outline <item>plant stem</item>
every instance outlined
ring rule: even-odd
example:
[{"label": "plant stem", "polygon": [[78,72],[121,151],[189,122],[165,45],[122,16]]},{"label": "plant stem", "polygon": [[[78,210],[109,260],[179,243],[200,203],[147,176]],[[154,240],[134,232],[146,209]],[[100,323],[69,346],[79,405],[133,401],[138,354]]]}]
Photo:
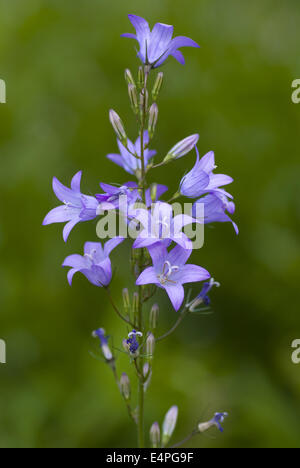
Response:
[{"label": "plant stem", "polygon": [[186,316],[189,313],[188,308],[185,308],[182,312],[178,318],[176,322],[171,329],[161,336],[156,339],[156,343],[157,342],[161,341],[166,338],[174,332]]},{"label": "plant stem", "polygon": [[[146,105],[147,85],[149,70],[145,65],[144,72],[145,79],[144,83],[144,87],[142,91],[143,95],[143,106],[141,114],[140,131],[141,155],[141,177],[139,183],[139,185],[142,190],[142,194],[143,202],[146,203],[146,172],[144,154],[144,133],[146,121],[147,111]],[[143,371],[143,358],[139,357],[139,372],[137,372],[138,376],[138,443],[140,448],[144,448],[144,385],[143,376],[138,375]],[[142,287],[139,287],[139,298],[138,323],[139,330],[144,334],[145,332],[143,322],[143,294]],[[141,249],[139,265],[143,265],[144,261],[144,256],[143,249]]]}]

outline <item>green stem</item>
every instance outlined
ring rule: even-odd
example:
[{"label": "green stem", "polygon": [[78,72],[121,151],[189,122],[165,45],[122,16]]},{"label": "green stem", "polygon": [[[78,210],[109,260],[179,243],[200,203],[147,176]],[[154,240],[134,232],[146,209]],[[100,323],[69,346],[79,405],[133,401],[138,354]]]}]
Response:
[{"label": "green stem", "polygon": [[[146,203],[146,172],[144,154],[144,134],[147,112],[146,104],[147,82],[149,71],[146,66],[144,71],[145,77],[144,87],[142,91],[144,95],[143,101],[144,105],[141,114],[140,136],[141,150],[141,177],[139,183],[140,188],[142,191],[143,202]],[[143,359],[142,357],[139,358],[138,386],[138,443],[140,448],[144,448],[144,386],[143,375],[139,375],[143,373]],[[139,300],[138,323],[139,330],[144,334],[145,332],[143,322],[143,295],[142,286],[139,289]],[[144,256],[143,249],[141,249],[139,264],[141,267],[144,262]]]}]

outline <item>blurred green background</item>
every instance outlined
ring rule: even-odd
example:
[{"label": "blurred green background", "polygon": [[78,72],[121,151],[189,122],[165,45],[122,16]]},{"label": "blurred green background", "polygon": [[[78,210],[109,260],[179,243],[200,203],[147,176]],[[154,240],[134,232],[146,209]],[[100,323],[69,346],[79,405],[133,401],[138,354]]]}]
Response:
[{"label": "blurred green background", "polygon": [[[299,297],[299,139],[300,107],[291,102],[291,82],[300,76],[299,34],[300,14],[299,0],[226,0],[153,0],[149,1],[67,0],[0,0],[0,77],[7,82],[7,105],[0,105],[0,185],[1,207],[0,238],[0,337],[7,341],[7,365],[0,365],[0,447],[135,447],[135,429],[129,421],[109,369],[89,354],[97,345],[89,336],[95,327],[104,326],[118,347],[127,331],[111,310],[103,291],[94,287],[79,274],[69,288],[61,262],[70,253],[82,253],[83,242],[96,240],[96,221],[76,226],[66,246],[62,239],[62,225],[41,228],[43,217],[57,202],[51,190],[51,180],[54,175],[67,185],[77,170],[83,169],[83,192],[92,194],[98,191],[98,182],[128,181],[128,175],[104,157],[117,149],[114,135],[108,121],[108,111],[111,106],[123,116],[130,136],[136,138],[134,119],[130,113],[123,71],[128,66],[135,72],[138,65],[132,40],[119,38],[122,32],[133,32],[126,14],[133,13],[146,17],[151,25],[159,21],[175,25],[175,35],[188,35],[201,44],[201,50],[185,49],[186,66],[182,67],[171,58],[164,67],[166,81],[161,95],[158,133],[153,145],[161,157],[177,141],[194,132],[201,133],[199,148],[202,154],[214,149],[220,171],[232,175],[235,181],[231,188],[237,204],[236,220],[241,230],[237,238],[230,223],[207,227],[204,247],[192,259],[207,268],[222,285],[212,296],[214,315],[189,317],[171,339],[157,346],[153,379],[147,398],[147,428],[155,420],[161,421],[170,405],[178,404],[180,417],[173,442],[185,436],[197,421],[209,419],[215,411],[229,411],[224,434],[213,431],[190,442],[192,447],[300,447],[300,366],[291,363],[291,341],[300,337]],[[157,182],[168,184],[175,192],[182,173],[193,166],[196,157],[192,154],[165,169],[156,170]],[[112,256],[119,268],[112,288],[117,301],[123,287],[128,285],[128,244],[123,244]],[[177,318],[164,295],[159,295],[162,305],[160,333],[169,328]],[[119,371],[130,370],[125,354],[121,354],[118,361]]]}]

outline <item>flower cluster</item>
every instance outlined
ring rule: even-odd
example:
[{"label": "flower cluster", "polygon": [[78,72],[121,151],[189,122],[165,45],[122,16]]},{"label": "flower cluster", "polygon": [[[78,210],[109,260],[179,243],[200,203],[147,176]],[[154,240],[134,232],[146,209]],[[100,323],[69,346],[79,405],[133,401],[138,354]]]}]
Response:
[{"label": "flower cluster", "polygon": [[[128,137],[122,120],[114,110],[109,111],[109,118],[117,137],[118,153],[109,153],[106,157],[136,179],[112,185],[100,182],[101,192],[92,196],[81,193],[81,171],[72,178],[70,189],[54,178],[53,191],[62,204],[48,213],[42,224],[65,223],[62,236],[66,242],[76,224],[102,217],[109,211],[125,218],[127,224],[135,226],[138,236],[131,242],[133,270],[137,289],[132,304],[127,289],[123,290],[124,314],[119,311],[111,296],[109,296],[114,309],[118,314],[132,329],[124,343],[135,364],[140,385],[144,388],[148,385],[152,370],[149,362],[144,362],[143,345],[137,338],[148,337],[144,345],[152,359],[155,341],[152,329],[146,330],[143,306],[160,289],[165,291],[175,311],[192,312],[201,304],[209,305],[208,293],[216,283],[205,268],[188,262],[193,252],[193,243],[184,231],[185,226],[195,224],[206,224],[216,222],[231,222],[237,234],[237,226],[230,217],[235,211],[233,197],[223,188],[234,181],[228,175],[216,174],[215,156],[212,151],[200,158],[197,146],[199,134],[195,133],[174,144],[160,162],[154,161],[158,152],[150,147],[158,119],[158,108],[157,101],[163,81],[163,73],[159,72],[154,80],[150,100],[149,86],[150,74],[165,62],[170,55],[183,65],[185,60],[179,49],[183,47],[200,47],[192,39],[183,36],[173,37],[173,26],[157,23],[151,31],[145,19],[129,14],[129,18],[137,34],[127,33],[122,36],[136,39],[139,44],[138,56],[141,61],[136,81],[128,68],[125,72],[131,106],[139,125],[138,139],[131,141]],[[99,242],[85,242],[83,255],[76,254],[68,256],[63,263],[63,267],[70,267],[67,277],[70,286],[75,273],[80,272],[94,285],[106,289],[109,294],[109,285],[112,279],[111,252],[124,241],[124,236],[115,236],[103,244]],[[180,181],[178,192],[168,201],[161,199],[169,188],[162,184],[147,185],[147,175],[150,170],[169,164],[196,150],[196,164]],[[173,407],[164,423],[162,444],[166,444],[175,427],[177,416],[177,407]],[[93,333],[99,340],[105,360],[114,362],[114,357],[108,345],[104,330],[100,328]],[[182,197],[193,201],[189,213],[175,215],[171,201]],[[188,283],[203,283],[201,291],[191,303],[186,297],[184,285]],[[123,373],[119,387],[129,409],[130,390],[128,377]],[[143,445],[143,417],[140,403],[137,421],[140,445]],[[209,424],[218,426],[226,414],[219,412]],[[152,429],[152,435],[157,444],[159,426],[155,423]],[[158,309],[156,305],[151,310],[151,314]]]}]

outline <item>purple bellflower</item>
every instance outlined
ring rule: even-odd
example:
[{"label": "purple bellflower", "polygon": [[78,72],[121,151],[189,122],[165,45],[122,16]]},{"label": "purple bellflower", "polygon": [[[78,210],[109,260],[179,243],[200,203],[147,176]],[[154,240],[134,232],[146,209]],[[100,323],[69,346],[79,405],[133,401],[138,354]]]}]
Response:
[{"label": "purple bellflower", "polygon": [[72,229],[77,223],[94,219],[97,217],[97,212],[98,202],[94,197],[82,194],[80,191],[80,186],[82,173],[80,170],[73,178],[71,184],[71,189],[60,183],[57,178],[53,178],[53,190],[58,199],[63,202],[63,205],[56,207],[48,213],[43,222],[43,225],[48,225],[54,223],[62,223],[67,222],[63,231],[63,237],[65,242],[66,242]]},{"label": "purple bellflower", "polygon": [[199,266],[186,263],[192,252],[179,246],[174,247],[169,253],[164,244],[160,242],[149,247],[149,252],[152,258],[153,266],[148,268],[143,271],[137,280],[136,285],[154,284],[161,288],[165,289],[170,299],[175,310],[179,310],[184,300],[184,291],[183,284],[187,283],[198,282],[209,279],[210,275],[207,270]]},{"label": "purple bellflower", "polygon": [[[95,196],[99,204],[98,210],[104,210],[123,209],[131,205],[135,203],[140,196],[138,189],[138,185],[134,182],[129,182],[120,187],[117,187],[112,185],[100,183],[102,190],[106,193],[100,194],[96,194]],[[125,201],[125,207],[121,203]]]},{"label": "purple bellflower", "polygon": [[214,174],[212,170],[216,169],[214,152],[211,151],[200,159],[197,147],[195,146],[197,157],[196,163],[192,170],[183,177],[180,186],[180,193],[189,198],[196,198],[209,192],[215,191],[219,191],[219,188],[225,185],[232,183],[233,179],[229,176],[222,174]]},{"label": "purple bellflower", "polygon": [[136,31],[136,35],[131,33],[122,34],[122,37],[132,38],[138,41],[140,46],[140,50],[137,55],[145,65],[150,65],[154,68],[156,68],[163,64],[166,59],[171,55],[181,64],[186,63],[183,54],[178,49],[182,47],[200,47],[196,42],[189,38],[184,36],[179,36],[172,39],[173,33],[173,26],[161,23],[156,23],[151,32],[148,22],[144,19],[138,16],[130,14],[128,17]]},{"label": "purple bellflower", "polygon": [[[237,225],[230,217],[226,212],[226,210],[229,214],[233,214],[235,211],[235,205],[233,201],[228,199],[229,196],[231,196],[224,191],[219,190],[218,192],[211,193],[203,197],[196,201],[193,207],[192,213],[196,217],[198,222],[206,224],[216,222],[231,222],[235,230],[236,234],[238,234],[239,230]],[[197,204],[204,204],[204,218],[197,216]]]},{"label": "purple bellflower", "polygon": [[[120,154],[108,154],[107,158],[118,165],[124,168],[129,174],[134,174],[141,169],[141,160],[135,157],[132,153],[136,154],[139,158],[141,155],[141,143],[139,136],[134,145],[128,138],[127,142],[128,150],[118,139],[117,141],[120,152]],[[147,167],[150,159],[154,157],[157,151],[148,149],[149,139],[148,131],[145,131],[144,134],[144,140],[143,138],[145,148],[144,151],[144,155],[145,167]]]},{"label": "purple bellflower", "polygon": [[172,241],[187,249],[192,249],[192,241],[182,232],[182,228],[197,221],[190,216],[181,214],[176,216],[173,218],[173,207],[167,203],[158,201],[158,202],[154,204],[151,212],[144,209],[136,210],[135,219],[140,222],[143,228],[134,243],[132,248],[140,248],[147,247],[163,240],[168,247]]},{"label": "purple bellflower", "polygon": [[75,273],[80,272],[94,285],[100,287],[108,286],[112,277],[112,271],[111,262],[109,256],[113,249],[123,242],[124,238],[116,237],[106,242],[103,248],[100,242],[87,242],[84,246],[84,254],[83,256],[76,254],[68,256],[65,260],[62,266],[65,267],[71,267],[68,273],[68,281],[71,286],[72,284],[73,277]]}]

